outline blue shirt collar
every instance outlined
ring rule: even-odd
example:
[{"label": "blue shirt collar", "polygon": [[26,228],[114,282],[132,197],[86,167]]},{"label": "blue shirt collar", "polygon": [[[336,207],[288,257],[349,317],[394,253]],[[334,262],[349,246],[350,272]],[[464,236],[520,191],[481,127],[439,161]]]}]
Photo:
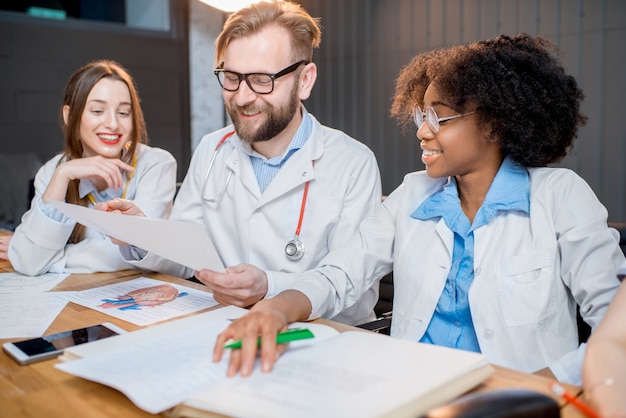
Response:
[{"label": "blue shirt collar", "polygon": [[[498,211],[521,211],[529,214],[530,208],[530,192],[529,175],[526,168],[514,162],[508,156],[503,162],[495,177],[482,205],[475,217],[473,225],[475,227],[486,224],[493,218]],[[429,197],[411,214],[412,218],[423,220],[435,217],[443,217],[449,227],[453,229],[453,225],[459,222],[460,208],[456,181],[452,176],[443,188]]]},{"label": "blue shirt collar", "polygon": [[279,156],[268,159],[255,151],[246,143],[246,148],[249,152],[250,157],[257,158],[264,162],[265,164],[274,165],[279,165],[285,161],[296,151],[303,147],[307,140],[310,136],[312,131],[312,118],[303,106],[299,106],[302,111],[302,120],[288,148],[283,156]]}]

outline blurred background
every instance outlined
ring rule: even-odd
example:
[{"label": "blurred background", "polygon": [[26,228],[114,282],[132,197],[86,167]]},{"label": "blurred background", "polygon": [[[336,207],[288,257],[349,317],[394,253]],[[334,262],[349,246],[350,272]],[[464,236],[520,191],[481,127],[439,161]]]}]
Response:
[{"label": "blurred background", "polygon": [[[626,214],[626,2],[622,0],[303,0],[299,2],[312,16],[321,18],[323,29],[322,45],[313,58],[319,67],[317,84],[305,105],[322,123],[344,131],[369,146],[377,156],[382,176],[384,194],[390,194],[408,172],[423,169],[415,131],[403,135],[388,114],[395,80],[401,68],[419,51],[506,34],[526,33],[545,36],[560,45],[567,71],[576,77],[586,96],[583,109],[590,121],[580,132],[573,152],[558,165],[573,169],[589,183],[609,212],[609,221],[625,221]],[[196,0],[0,0],[0,227],[13,229],[28,206],[29,183],[40,166],[64,147],[59,122],[59,109],[66,80],[78,67],[93,59],[116,59],[130,71],[138,85],[152,146],[168,149],[178,160],[178,181],[182,181],[192,153],[202,136],[227,124],[219,86],[212,73],[214,41],[229,12]],[[234,6],[234,0],[226,0],[226,6]]]}]

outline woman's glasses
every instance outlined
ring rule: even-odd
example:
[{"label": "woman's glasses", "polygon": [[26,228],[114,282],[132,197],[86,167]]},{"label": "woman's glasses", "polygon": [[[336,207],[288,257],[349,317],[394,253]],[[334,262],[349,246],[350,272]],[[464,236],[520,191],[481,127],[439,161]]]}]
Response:
[{"label": "woman's glasses", "polygon": [[424,111],[418,106],[415,110],[414,117],[414,121],[417,126],[419,131],[425,120],[428,125],[429,129],[434,133],[438,132],[440,128],[440,124],[451,120],[475,113],[475,111],[465,113],[448,117],[440,118],[439,119],[433,107],[427,106]]}]

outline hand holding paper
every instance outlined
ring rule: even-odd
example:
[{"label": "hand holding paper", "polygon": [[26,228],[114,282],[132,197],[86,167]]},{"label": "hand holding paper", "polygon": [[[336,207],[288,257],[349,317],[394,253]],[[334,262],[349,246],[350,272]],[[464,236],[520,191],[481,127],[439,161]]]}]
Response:
[{"label": "hand holding paper", "polygon": [[132,216],[119,213],[102,211],[57,201],[52,201],[51,204],[67,216],[88,227],[93,228],[110,237],[135,246],[196,270],[207,269],[218,271],[223,271],[224,267],[214,245],[203,226],[193,222],[175,221],[160,219],[152,219],[141,216]]},{"label": "hand holding paper", "polygon": [[105,202],[101,202],[96,204],[94,208],[98,210],[102,210],[108,212],[118,212],[125,215],[136,216],[141,216],[145,217],[145,215],[137,205],[133,201],[125,199],[118,198]]},{"label": "hand holding paper", "polygon": [[[103,211],[108,212],[113,212],[120,213],[125,215],[134,216],[140,216],[144,217],[146,216],[141,210],[133,201],[121,198],[117,198],[106,202],[100,202],[94,205],[94,209]],[[129,244],[116,238],[109,236],[109,237],[113,243],[120,246]]]}]

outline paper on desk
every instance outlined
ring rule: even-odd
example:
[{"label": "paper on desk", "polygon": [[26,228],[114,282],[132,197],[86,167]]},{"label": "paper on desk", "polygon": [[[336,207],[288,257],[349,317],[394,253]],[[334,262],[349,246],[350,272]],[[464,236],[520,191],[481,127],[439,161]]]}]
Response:
[{"label": "paper on desk", "polygon": [[12,293],[35,292],[42,292],[50,290],[66,278],[70,274],[52,273],[47,273],[37,276],[27,276],[14,272],[10,272],[6,273],[0,273],[0,293]]},{"label": "paper on desk", "polygon": [[[188,287],[144,277],[131,280],[72,293],[67,299],[72,302],[134,324],[143,326],[152,324],[202,310],[217,305],[211,293]],[[160,285],[168,285],[177,289],[179,295],[174,299],[165,303],[153,306],[129,303],[129,307],[125,307],[120,301],[120,297],[134,291]],[[105,300],[118,302],[117,306],[115,303],[105,304]]]},{"label": "paper on desk", "polygon": [[43,335],[50,325],[64,308],[67,302],[63,298],[59,297],[63,292],[43,292],[39,293],[26,293],[0,294],[0,339],[11,338],[25,338],[38,337]]},{"label": "paper on desk", "polygon": [[224,266],[214,246],[203,225],[192,222],[176,221],[160,219],[152,219],[144,217],[124,215],[120,213],[102,211],[57,201],[50,203],[67,216],[88,227],[94,228],[104,234],[196,270],[207,268],[216,271],[224,271]]},{"label": "paper on desk", "polygon": [[[218,384],[226,379],[228,354],[218,363],[213,363],[211,355],[217,336],[231,322],[223,318],[211,320],[211,316],[219,315],[220,309],[204,314],[206,319],[199,322],[195,316],[164,324],[164,331],[154,335],[152,331],[159,328],[153,327],[127,334],[127,338],[115,338],[119,343],[100,352],[91,354],[83,358],[55,365],[55,367],[71,374],[116,388],[128,396],[131,401],[144,410],[153,413],[159,413],[181,403],[190,395]],[[292,342],[284,356],[307,346],[315,346],[322,341],[338,334],[336,330],[325,325],[308,323],[294,323],[290,327],[309,327],[317,338]],[[143,339],[135,338],[142,332],[150,336]],[[257,360],[255,374],[261,374]],[[116,340],[109,340],[110,344]]]}]

